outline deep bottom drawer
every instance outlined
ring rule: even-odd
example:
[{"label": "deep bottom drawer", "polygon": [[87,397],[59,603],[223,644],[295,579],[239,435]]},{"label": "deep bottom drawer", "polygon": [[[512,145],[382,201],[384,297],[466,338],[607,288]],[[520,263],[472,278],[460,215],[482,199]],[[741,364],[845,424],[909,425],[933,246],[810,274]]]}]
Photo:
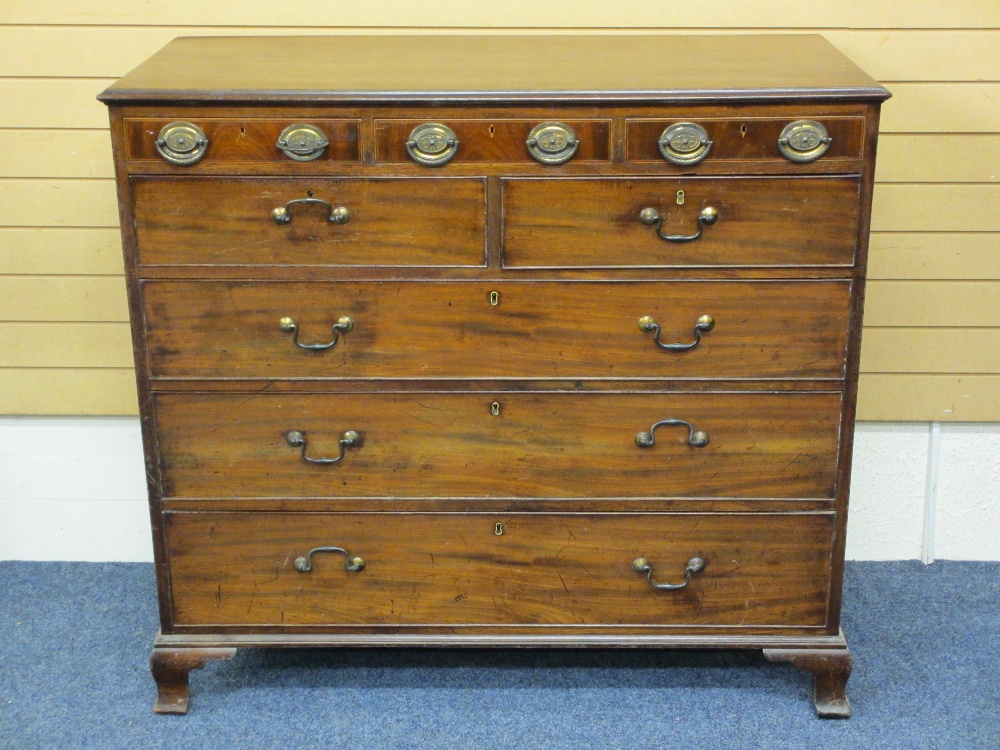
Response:
[{"label": "deep bottom drawer", "polygon": [[[813,626],[825,624],[835,517],[830,514],[434,514],[166,513],[166,529],[175,625],[263,625],[286,626],[542,625]],[[679,590],[658,590],[632,566],[637,557],[649,560],[653,583],[683,583],[688,562],[697,557],[705,561],[704,569]],[[310,571],[297,571],[296,560],[323,546],[336,546],[364,560],[363,570],[347,570],[348,557],[337,551],[313,552]]]}]

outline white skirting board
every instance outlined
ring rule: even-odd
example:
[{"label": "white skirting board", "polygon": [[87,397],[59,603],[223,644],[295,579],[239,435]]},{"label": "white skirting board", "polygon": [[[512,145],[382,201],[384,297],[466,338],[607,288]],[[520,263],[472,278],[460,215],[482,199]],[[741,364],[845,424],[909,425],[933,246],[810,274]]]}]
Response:
[{"label": "white skirting board", "polygon": [[[0,417],[0,560],[152,561],[139,424],[138,418],[44,417]],[[1000,424],[862,423],[857,427],[846,557],[861,560],[926,559],[1000,560],[1000,436]]]}]

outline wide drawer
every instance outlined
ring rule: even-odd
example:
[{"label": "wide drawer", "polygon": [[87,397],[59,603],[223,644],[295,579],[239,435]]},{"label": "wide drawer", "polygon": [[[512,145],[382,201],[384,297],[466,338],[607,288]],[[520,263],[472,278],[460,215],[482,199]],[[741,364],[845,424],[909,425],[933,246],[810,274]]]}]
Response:
[{"label": "wide drawer", "polygon": [[[166,513],[165,527],[175,625],[370,626],[454,625],[631,625],[689,627],[821,626],[825,624],[835,518],[831,515],[753,514],[406,514]],[[654,583],[683,583],[689,561],[701,557],[705,567],[681,590],[659,590],[632,566],[637,557],[648,560]],[[361,557],[363,569],[346,570],[348,559]],[[311,549],[332,545],[343,550],[310,553]]]},{"label": "wide drawer", "polygon": [[[672,178],[510,178],[503,181],[504,210],[503,263],[509,267],[743,266],[852,265],[858,230],[860,177],[842,177],[704,177]],[[715,209],[716,223],[703,221],[706,209]],[[659,216],[659,224],[644,223],[640,216]]]},{"label": "wide drawer", "polygon": [[[850,288],[848,281],[772,282],[374,282],[354,283],[147,281],[143,285],[150,368],[153,378],[413,378],[640,377],[651,378],[841,378],[844,370]],[[638,322],[645,315],[657,321],[661,345],[692,347],[670,350],[657,344],[656,329],[644,331]],[[351,330],[335,333],[332,326],[344,316],[351,318]],[[327,350],[308,350],[299,345],[332,344]],[[294,330],[282,330],[281,319],[295,320]],[[712,330],[702,320],[710,315]]]},{"label": "wide drawer", "polygon": [[[481,178],[262,178],[132,177],[139,264],[218,264],[336,266],[482,266],[485,262],[485,180]],[[284,209],[289,220],[283,223],[275,220],[274,209]],[[303,200],[327,203],[297,203]]]},{"label": "wide drawer", "polygon": [[[836,475],[841,393],[689,393],[523,392],[481,393],[248,393],[154,394],[163,496],[201,498],[274,497],[734,497],[833,498]],[[639,433],[649,433],[654,424],[671,418],[691,424],[662,425],[653,432],[654,444],[639,448]],[[337,463],[319,465],[305,459],[337,459]],[[344,436],[349,430],[359,433],[355,441]],[[708,437],[708,444],[699,444],[699,432]]]}]

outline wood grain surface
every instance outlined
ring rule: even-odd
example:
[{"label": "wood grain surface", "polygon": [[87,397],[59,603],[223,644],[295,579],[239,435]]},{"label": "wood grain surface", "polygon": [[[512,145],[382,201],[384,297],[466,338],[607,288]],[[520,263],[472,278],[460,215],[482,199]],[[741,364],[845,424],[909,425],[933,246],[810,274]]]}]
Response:
[{"label": "wood grain surface", "polygon": [[[747,378],[838,378],[843,377],[850,282],[375,282],[329,283],[145,281],[143,291],[151,373],[154,378],[576,378],[580,377]],[[666,351],[655,344],[654,335],[639,329],[638,318],[652,315],[662,326],[661,341],[693,343],[695,322],[703,314],[711,314],[717,324],[689,351]],[[284,315],[295,318],[303,343],[333,341],[332,326],[343,315],[352,317],[354,329],[340,336],[332,349],[314,353],[298,348],[277,323]],[[490,292],[498,293],[498,305],[490,304]]]},{"label": "wood grain surface", "polygon": [[[618,266],[805,265],[831,264],[846,265],[853,263],[859,218],[859,179],[855,177],[807,178],[695,177],[688,178],[550,179],[503,179],[504,205],[503,264],[512,267]],[[674,243],[657,237],[656,228],[639,222],[639,213],[648,206],[664,217],[662,231],[666,234],[693,235],[699,228],[698,218],[703,208],[711,206],[720,213],[716,224],[706,227],[698,240]],[[678,205],[677,191],[684,191],[683,205]]]},{"label": "wood grain surface", "polygon": [[[841,404],[840,393],[439,393],[384,393],[368,394],[161,394],[154,395],[163,496],[232,498],[245,497],[656,497],[687,496],[825,498],[834,497]],[[304,432],[310,457],[336,457],[341,436],[348,429],[361,433],[363,445],[348,448],[341,463],[323,466],[306,463],[284,437],[291,430]],[[636,434],[667,418],[684,419],[710,435],[710,443],[701,449],[689,446],[687,427],[661,427],[654,446],[640,449],[634,442]],[[499,416],[491,414],[493,401],[499,403]]]},{"label": "wood grain surface", "polygon": [[[383,625],[392,627],[435,624],[636,625],[711,627],[821,625],[825,622],[833,517],[827,514],[646,514],[624,515],[530,514],[247,514],[221,513],[167,513],[165,519],[173,591],[174,625]],[[656,591],[631,565],[640,555],[651,561],[655,582],[683,582],[685,566],[695,555],[704,558],[707,567],[684,590]],[[343,554],[314,553],[311,572],[297,572],[292,563],[316,546],[336,545],[365,560],[363,571],[347,572]]]},{"label": "wood grain surface", "polygon": [[[172,177],[132,177],[138,256],[140,264],[359,265],[411,266],[418,265],[483,265],[485,261],[485,179],[176,178]],[[350,209],[350,220],[345,224],[331,223],[323,206],[291,206],[292,222],[280,226],[271,219],[272,210],[309,195]]]}]

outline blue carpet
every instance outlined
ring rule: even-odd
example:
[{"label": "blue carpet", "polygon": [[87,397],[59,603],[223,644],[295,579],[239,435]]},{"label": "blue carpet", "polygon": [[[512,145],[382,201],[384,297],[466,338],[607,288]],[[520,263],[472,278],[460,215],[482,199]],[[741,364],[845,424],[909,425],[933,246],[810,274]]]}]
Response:
[{"label": "blue carpet", "polygon": [[0,747],[7,749],[222,748],[270,749],[510,748],[529,749],[781,748],[1000,749],[1000,563],[852,563],[847,568],[843,625],[856,662],[849,688],[855,715],[848,721],[821,721],[813,716],[809,675],[789,666],[765,663],[758,652],[576,651],[311,651],[241,650],[233,661],[212,663],[191,675],[192,709],[186,717],[156,716],[150,711],[155,692],[147,667],[148,652],[157,628],[152,565],[106,564],[0,562]]}]

